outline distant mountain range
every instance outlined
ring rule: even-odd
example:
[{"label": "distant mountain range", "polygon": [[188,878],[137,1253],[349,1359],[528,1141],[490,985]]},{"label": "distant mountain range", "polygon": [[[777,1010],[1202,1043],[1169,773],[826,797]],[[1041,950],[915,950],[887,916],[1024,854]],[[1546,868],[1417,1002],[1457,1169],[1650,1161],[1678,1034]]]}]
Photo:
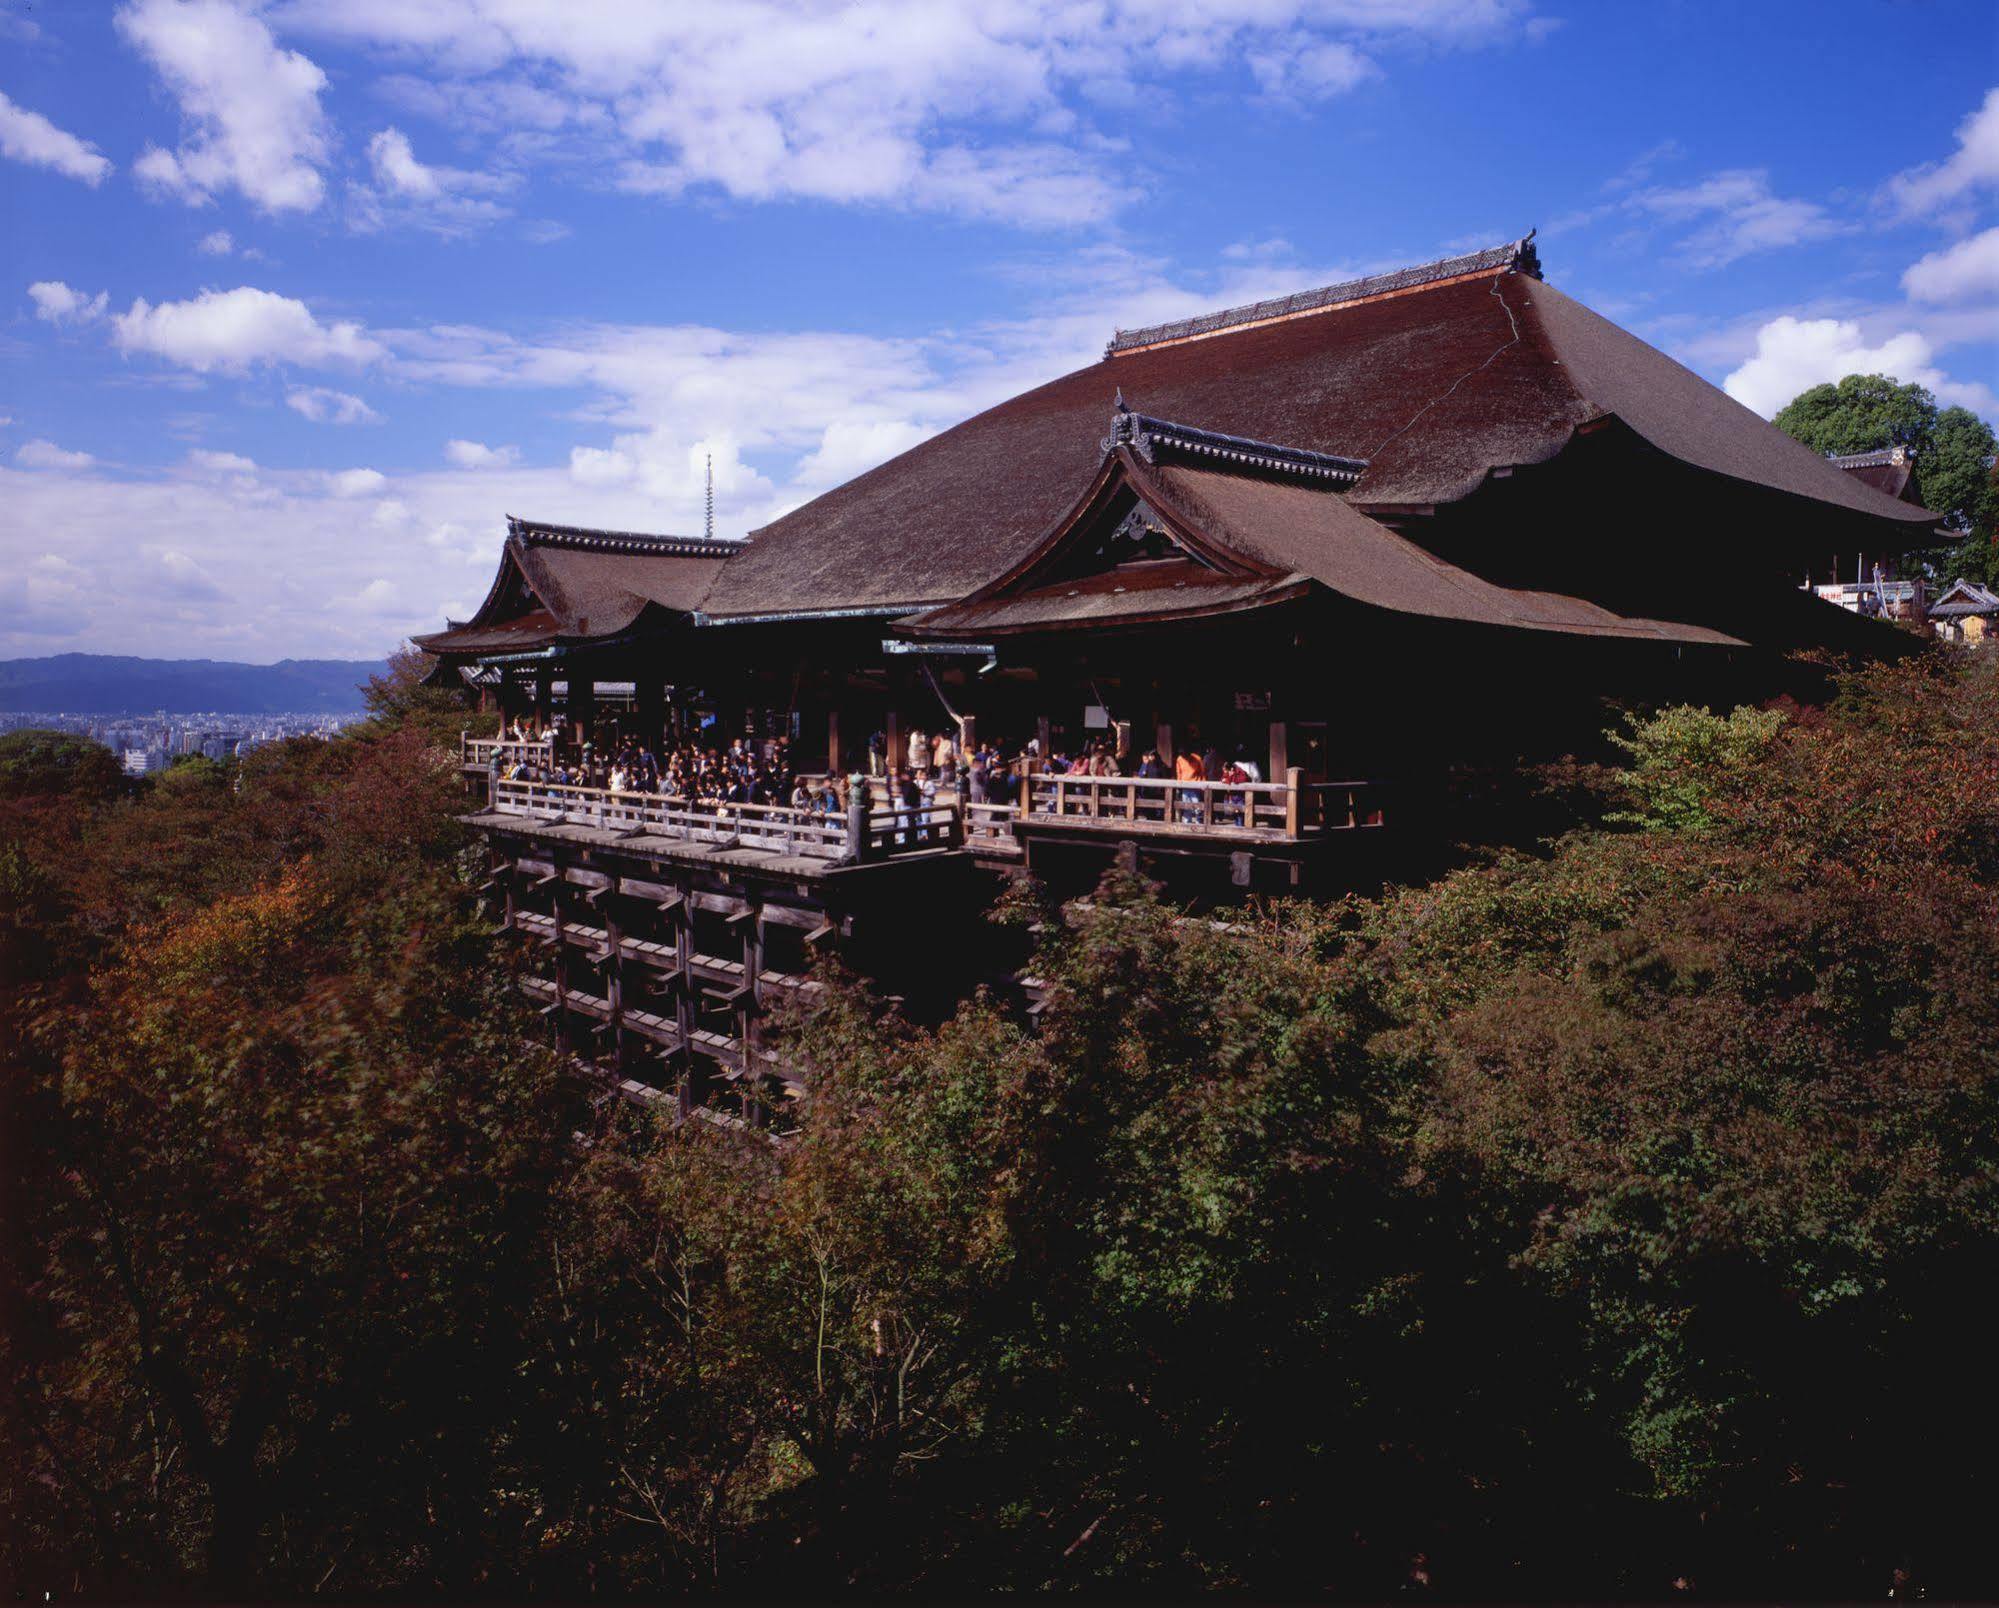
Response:
[{"label": "distant mountain range", "polygon": [[196,713],[209,711],[252,714],[343,713],[362,709],[361,683],[386,668],[380,661],[286,660],[267,665],[201,660],[166,660],[75,653],[43,658],[0,661],[0,711],[90,714]]}]

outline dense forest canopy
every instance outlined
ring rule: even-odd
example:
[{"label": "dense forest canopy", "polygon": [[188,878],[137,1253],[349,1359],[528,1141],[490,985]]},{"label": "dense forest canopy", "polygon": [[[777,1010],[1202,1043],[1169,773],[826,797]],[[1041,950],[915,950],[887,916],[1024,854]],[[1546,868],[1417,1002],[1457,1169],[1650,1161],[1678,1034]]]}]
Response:
[{"label": "dense forest canopy", "polygon": [[377,720],[341,742],[289,744],[110,798],[74,763],[0,799],[5,1325],[0,1567],[14,1592],[630,1596],[654,1592],[1027,1589],[1387,1596],[1988,1594],[1995,1400],[1982,1311],[1999,1266],[1999,1079],[1988,1022],[1999,963],[1999,677],[1990,658],[1936,656],[1851,677],[1830,710],[1668,711],[1621,727],[1623,769],[1592,772],[1603,823],[1374,899],[1253,906],[1223,924],[1188,919],[1127,879],[1066,920],[1023,887],[997,918],[1036,926],[1051,1003],[1032,1025],[985,995],[923,1027],[849,983],[784,1029],[817,1081],[800,1136],[788,1145],[580,1102],[515,1000],[433,728],[450,718],[404,675],[376,688]]}]

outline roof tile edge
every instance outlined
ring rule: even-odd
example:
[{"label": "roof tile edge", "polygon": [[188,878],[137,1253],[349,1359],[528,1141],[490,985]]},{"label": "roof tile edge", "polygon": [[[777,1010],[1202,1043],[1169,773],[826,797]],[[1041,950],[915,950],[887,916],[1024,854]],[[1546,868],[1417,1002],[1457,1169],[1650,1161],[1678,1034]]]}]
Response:
[{"label": "roof tile edge", "polygon": [[1105,358],[1340,308],[1362,302],[1492,272],[1524,272],[1540,278],[1541,267],[1534,242],[1536,231],[1530,230],[1526,236],[1499,246],[1223,310],[1133,330],[1116,330],[1105,349]]},{"label": "roof tile edge", "polygon": [[654,554],[658,556],[725,558],[743,549],[745,543],[732,540],[597,529],[540,522],[507,515],[509,540],[603,552]]}]

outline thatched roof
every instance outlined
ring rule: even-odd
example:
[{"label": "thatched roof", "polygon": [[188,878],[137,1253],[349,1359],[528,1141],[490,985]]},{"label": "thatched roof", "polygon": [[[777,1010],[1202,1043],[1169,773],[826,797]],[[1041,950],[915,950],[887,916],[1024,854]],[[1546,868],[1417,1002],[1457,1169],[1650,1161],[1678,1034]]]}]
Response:
[{"label": "thatched roof", "polygon": [[1801,517],[1818,508],[1881,522],[1883,550],[1933,517],[1848,476],[1667,356],[1535,278],[1532,254],[1520,243],[1310,295],[1118,337],[1104,360],[1006,401],[808,503],[760,531],[723,569],[702,610],[714,620],[829,610],[899,612],[961,599],[1008,569],[1072,507],[1101,462],[1101,423],[1118,392],[1144,415],[1196,421],[1206,430],[1369,463],[1347,497],[1362,511],[1432,507],[1466,498],[1494,469],[1546,462],[1582,427],[1613,416],[1661,452],[1714,475],[1797,499]]}]

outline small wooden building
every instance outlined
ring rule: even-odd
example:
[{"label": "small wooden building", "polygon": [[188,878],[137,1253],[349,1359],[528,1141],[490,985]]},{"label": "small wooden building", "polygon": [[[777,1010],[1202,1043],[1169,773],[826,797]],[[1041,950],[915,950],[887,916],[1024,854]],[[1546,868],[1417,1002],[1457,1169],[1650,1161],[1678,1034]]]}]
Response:
[{"label": "small wooden building", "polygon": [[1947,640],[1966,643],[1982,641],[1999,630],[1999,591],[1966,579],[1959,579],[1937,597],[1928,612],[1934,631]]}]

